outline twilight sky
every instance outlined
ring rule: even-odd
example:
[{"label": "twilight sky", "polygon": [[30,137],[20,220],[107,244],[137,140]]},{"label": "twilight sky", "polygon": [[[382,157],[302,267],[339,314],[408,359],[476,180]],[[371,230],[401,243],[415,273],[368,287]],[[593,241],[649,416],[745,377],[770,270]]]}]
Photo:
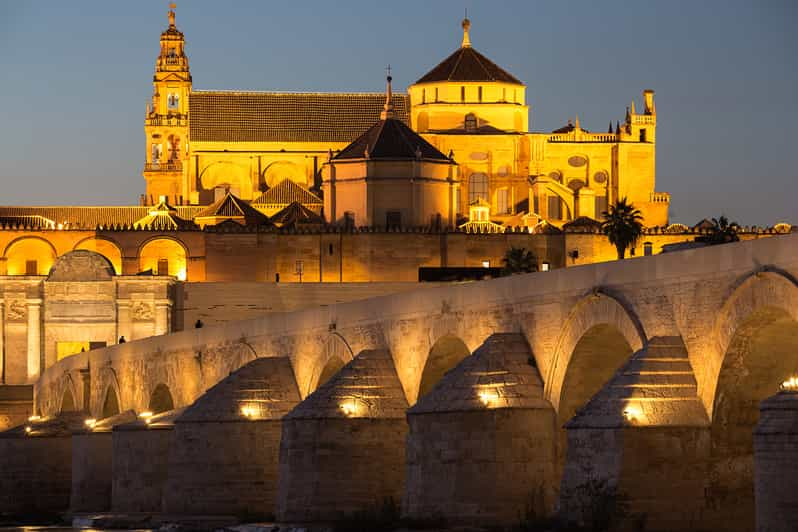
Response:
[{"label": "twilight sky", "polygon": [[[460,45],[463,8],[469,8],[473,46],[526,83],[532,131],[551,131],[578,113],[583,128],[605,132],[609,121],[621,120],[632,97],[641,109],[641,90],[655,88],[658,117],[657,189],[672,193],[671,220],[689,224],[724,213],[744,225],[770,225],[781,220],[798,224],[798,147],[794,130],[798,122],[798,3],[793,0],[542,1],[410,0],[398,2],[297,0],[290,2],[183,0],[177,7],[177,26],[185,33],[194,83],[196,89],[328,91],[382,91],[387,62],[393,66],[394,86],[403,90]],[[0,1],[0,178],[4,184],[0,204],[136,204],[145,187],[140,172],[144,158],[143,120],[161,31],[167,26],[168,1],[105,2],[84,0]]]}]

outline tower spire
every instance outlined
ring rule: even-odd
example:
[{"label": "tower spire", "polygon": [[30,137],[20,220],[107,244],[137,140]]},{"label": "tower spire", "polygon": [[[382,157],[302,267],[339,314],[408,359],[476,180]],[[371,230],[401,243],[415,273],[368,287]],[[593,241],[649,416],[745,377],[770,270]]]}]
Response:
[{"label": "tower spire", "polygon": [[387,74],[386,81],[386,99],[383,110],[380,116],[381,120],[394,119],[394,109],[392,101],[392,83],[391,68],[389,64],[386,69]]},{"label": "tower spire", "polygon": [[174,28],[176,27],[175,22],[175,13],[174,9],[176,8],[176,4],[174,3],[170,3],[170,10],[168,13],[169,22],[169,26],[170,28]]},{"label": "tower spire", "polygon": [[469,33],[471,25],[471,21],[468,19],[467,12],[466,8],[465,17],[461,23],[463,30],[463,38],[461,46],[463,48],[467,48],[471,47],[471,43]]}]

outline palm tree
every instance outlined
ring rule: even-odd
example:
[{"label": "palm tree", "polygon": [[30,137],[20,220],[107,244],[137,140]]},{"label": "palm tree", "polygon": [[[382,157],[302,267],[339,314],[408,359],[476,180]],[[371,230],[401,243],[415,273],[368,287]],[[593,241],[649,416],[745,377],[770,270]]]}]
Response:
[{"label": "palm tree", "polygon": [[503,264],[502,275],[510,275],[520,273],[529,273],[537,270],[536,265],[536,259],[531,252],[524,248],[510,247],[506,252],[502,260]]},{"label": "palm tree", "polygon": [[641,235],[643,230],[643,226],[642,222],[643,218],[642,213],[637,209],[625,197],[618,200],[608,208],[610,209],[602,213],[604,220],[601,226],[602,231],[616,248],[619,259],[623,259],[625,255],[626,249],[633,246]]},{"label": "palm tree", "polygon": [[712,245],[739,241],[738,233],[741,227],[735,222],[730,222],[726,216],[722,215],[718,218],[712,218],[712,227],[709,228],[709,233],[704,239],[705,242]]}]

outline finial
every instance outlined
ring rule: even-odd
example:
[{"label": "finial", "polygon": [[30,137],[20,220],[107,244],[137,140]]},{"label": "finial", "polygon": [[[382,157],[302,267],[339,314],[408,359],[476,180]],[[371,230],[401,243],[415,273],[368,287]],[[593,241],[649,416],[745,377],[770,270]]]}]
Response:
[{"label": "finial", "polygon": [[391,69],[389,64],[386,69],[387,74],[386,81],[386,99],[383,110],[380,116],[381,120],[385,120],[394,118],[394,109],[392,101],[392,76],[390,75]]},{"label": "finial", "polygon": [[174,3],[170,3],[170,10],[168,14],[169,18],[169,24],[170,28],[174,28],[175,26],[175,14],[174,9],[176,8],[176,4]]},{"label": "finial", "polygon": [[580,126],[580,124],[578,114],[576,114],[575,117],[575,123],[574,125],[575,129],[581,129]]},{"label": "finial", "polygon": [[634,99],[632,99],[630,109],[632,111],[630,111],[632,115],[636,114],[635,104]]},{"label": "finial", "polygon": [[462,48],[466,48],[471,47],[471,45],[469,33],[471,25],[471,21],[468,19],[467,12],[467,7],[465,13],[465,17],[461,23],[463,30],[463,38],[461,46]]}]

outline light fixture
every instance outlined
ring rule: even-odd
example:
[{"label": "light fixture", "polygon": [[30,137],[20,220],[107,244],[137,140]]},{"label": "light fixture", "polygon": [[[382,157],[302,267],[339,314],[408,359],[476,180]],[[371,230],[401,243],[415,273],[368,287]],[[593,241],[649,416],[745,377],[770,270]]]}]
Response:
[{"label": "light fixture", "polygon": [[780,389],[786,391],[798,391],[798,377],[792,376],[787,380],[781,383]]},{"label": "light fixture", "polygon": [[28,421],[32,422],[36,422],[41,420],[42,419],[41,416],[37,415],[31,415],[28,419]]},{"label": "light fixture", "polygon": [[479,399],[485,407],[490,407],[498,399],[498,395],[495,391],[489,390],[483,390],[478,393]]},{"label": "light fixture", "polygon": [[90,418],[85,420],[85,425],[89,428],[93,428],[96,424],[97,420],[93,418]]},{"label": "light fixture", "polygon": [[354,399],[350,400],[352,401],[347,402],[343,402],[340,404],[340,408],[346,416],[350,417],[355,415],[357,412],[357,406]]},{"label": "light fixture", "polygon": [[482,263],[482,267],[485,268],[489,268],[490,266],[490,261],[488,260],[483,260]]},{"label": "light fixture", "polygon": [[623,412],[624,418],[628,421],[636,421],[640,418],[642,413],[639,407],[632,405],[627,405]]},{"label": "light fixture", "polygon": [[26,426],[25,428],[25,432],[28,434],[30,434],[32,432],[32,428],[30,426]]},{"label": "light fixture", "polygon": [[148,420],[153,416],[153,412],[149,411],[144,411],[139,414],[139,416],[141,419]]},{"label": "light fixture", "polygon": [[241,414],[248,419],[252,419],[258,416],[258,409],[254,406],[250,405],[246,405],[241,407]]},{"label": "light fixture", "polygon": [[550,269],[550,263],[548,262],[543,262],[541,265],[541,271],[549,271]]}]

